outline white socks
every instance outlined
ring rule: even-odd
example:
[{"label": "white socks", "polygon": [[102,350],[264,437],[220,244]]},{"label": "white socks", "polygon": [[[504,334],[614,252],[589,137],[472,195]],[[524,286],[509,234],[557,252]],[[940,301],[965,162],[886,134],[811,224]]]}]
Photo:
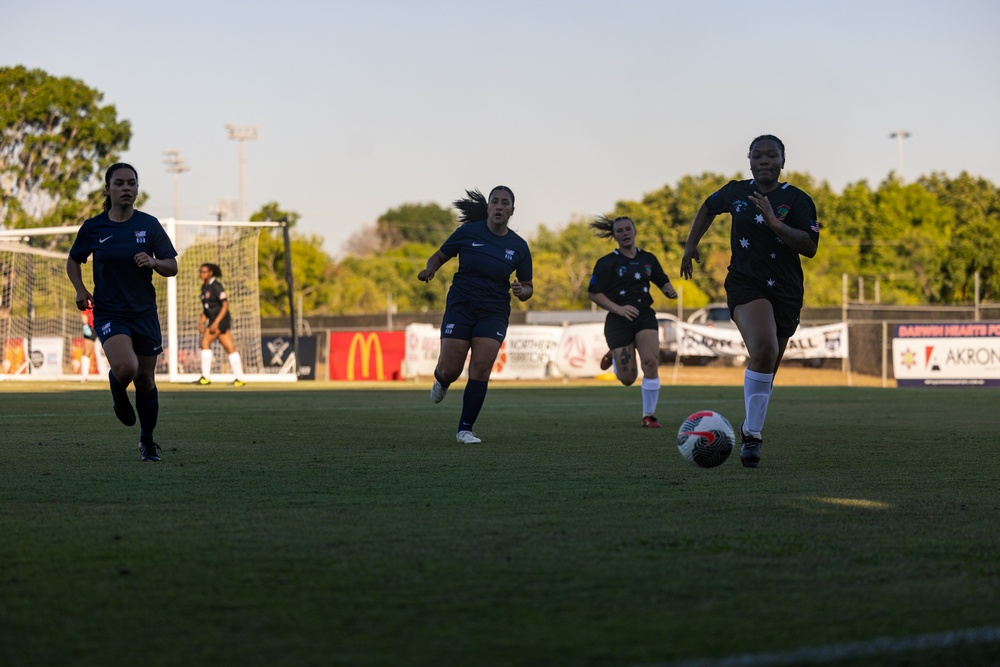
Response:
[{"label": "white socks", "polygon": [[213,353],[211,349],[201,349],[201,376],[209,380],[211,377],[211,373]]},{"label": "white socks", "polygon": [[655,415],[661,385],[659,377],[651,378],[643,377],[641,385],[643,409],[643,416],[648,416]]},{"label": "white socks", "polygon": [[[201,350],[201,375],[207,379],[211,379],[211,373],[213,354],[212,349],[204,350]],[[233,373],[236,380],[241,380],[243,376],[243,371],[241,359],[239,352],[234,352],[228,355],[228,360]]]},{"label": "white socks", "polygon": [[90,372],[91,364],[91,358],[88,356],[82,356],[80,361],[81,365],[81,372],[84,381],[85,381]]},{"label": "white socks", "polygon": [[241,380],[243,376],[243,372],[241,358],[239,352],[234,352],[228,356],[228,359],[236,380]]},{"label": "white socks", "polygon": [[746,415],[745,430],[752,435],[760,438],[766,415],[773,382],[773,374],[765,374],[746,369],[744,383],[744,395]]}]

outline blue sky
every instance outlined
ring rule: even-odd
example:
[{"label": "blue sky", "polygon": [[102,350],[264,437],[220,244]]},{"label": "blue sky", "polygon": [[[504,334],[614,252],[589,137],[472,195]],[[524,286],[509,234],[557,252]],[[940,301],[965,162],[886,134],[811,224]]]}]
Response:
[{"label": "blue sky", "polygon": [[530,237],[540,223],[555,229],[574,219],[608,212],[618,200],[634,199],[690,174],[748,172],[745,154],[751,138],[764,132],[778,135],[787,146],[787,169],[807,172],[837,189],[863,179],[875,186],[897,167],[896,129],[913,133],[904,143],[904,177],[967,171],[1000,185],[1000,4],[991,0],[864,0],[738,2],[726,0],[512,1],[504,3],[470,1],[224,2],[179,0],[94,3],[36,0],[5,6],[0,65],[22,65],[81,80],[100,91],[134,127],[127,159],[139,169],[142,188],[151,196],[144,209],[161,218],[173,216],[174,178],[163,165],[162,150],[177,149],[191,170],[179,176],[180,218],[206,220],[219,202],[239,200],[239,144],[227,137],[226,124],[259,126],[258,140],[246,143],[246,206],[251,212],[270,200],[302,215],[298,230],[324,237],[326,252],[340,256],[343,242],[389,209],[408,202],[448,203],[469,188],[509,184],[518,200],[512,227]]}]

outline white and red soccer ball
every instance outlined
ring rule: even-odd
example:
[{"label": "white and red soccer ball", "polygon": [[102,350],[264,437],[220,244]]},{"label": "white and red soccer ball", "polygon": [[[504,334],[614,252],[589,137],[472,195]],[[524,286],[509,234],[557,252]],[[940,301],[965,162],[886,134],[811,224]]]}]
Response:
[{"label": "white and red soccer ball", "polygon": [[692,414],[684,420],[678,432],[678,450],[685,459],[694,465],[705,468],[720,466],[731,454],[735,445],[735,436],[734,429],[726,418],[719,413],[709,410],[704,410]]}]

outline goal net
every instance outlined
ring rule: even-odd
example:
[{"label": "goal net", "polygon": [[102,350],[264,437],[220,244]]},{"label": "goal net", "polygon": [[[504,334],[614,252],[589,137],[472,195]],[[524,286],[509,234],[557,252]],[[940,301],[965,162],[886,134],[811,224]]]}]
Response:
[{"label": "goal net", "polygon": [[[229,302],[232,322],[230,330],[248,382],[296,381],[294,364],[285,359],[280,365],[265,364],[261,331],[258,271],[258,246],[261,230],[280,226],[270,222],[201,222],[166,220],[162,222],[177,251],[178,275],[169,279],[153,273],[164,345],[156,370],[158,379],[174,382],[194,382],[201,376],[201,337],[197,328],[202,310],[198,269],[204,262],[219,266]],[[79,226],[0,231],[0,380],[27,380],[82,379],[81,358],[85,359],[82,316],[75,303],[75,291],[66,274],[66,258]],[[212,381],[231,382],[234,378],[227,354],[218,341],[212,342]],[[108,370],[99,345],[90,359],[89,379],[102,379]],[[91,262],[82,265],[85,285],[93,287]]]}]

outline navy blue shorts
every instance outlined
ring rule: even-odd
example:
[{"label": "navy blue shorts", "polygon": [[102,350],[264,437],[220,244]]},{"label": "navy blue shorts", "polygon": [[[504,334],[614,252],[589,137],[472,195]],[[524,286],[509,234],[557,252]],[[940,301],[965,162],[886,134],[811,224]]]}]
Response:
[{"label": "navy blue shorts", "polygon": [[727,302],[731,315],[737,306],[759,299],[765,299],[771,303],[774,314],[778,338],[790,338],[795,332],[799,324],[801,304],[777,298],[773,293],[760,287],[753,282],[738,274],[730,272],[725,280],[725,287],[727,294]]},{"label": "navy blue shorts", "polygon": [[441,337],[468,340],[478,337],[492,338],[502,343],[506,335],[509,322],[509,309],[499,313],[496,306],[491,307],[467,300],[453,300],[449,299],[443,319],[441,329]]},{"label": "navy blue shorts", "polygon": [[629,320],[624,317],[609,312],[606,317],[604,329],[605,338],[609,348],[613,350],[627,346],[633,343],[637,332],[650,329],[658,332],[658,324],[655,311],[650,308],[640,310],[636,320]]},{"label": "navy blue shorts", "polygon": [[98,318],[95,314],[95,328],[103,344],[109,338],[116,335],[125,335],[131,337],[133,349],[138,356],[158,356],[162,351],[162,336],[157,313],[138,318],[104,317]]}]

